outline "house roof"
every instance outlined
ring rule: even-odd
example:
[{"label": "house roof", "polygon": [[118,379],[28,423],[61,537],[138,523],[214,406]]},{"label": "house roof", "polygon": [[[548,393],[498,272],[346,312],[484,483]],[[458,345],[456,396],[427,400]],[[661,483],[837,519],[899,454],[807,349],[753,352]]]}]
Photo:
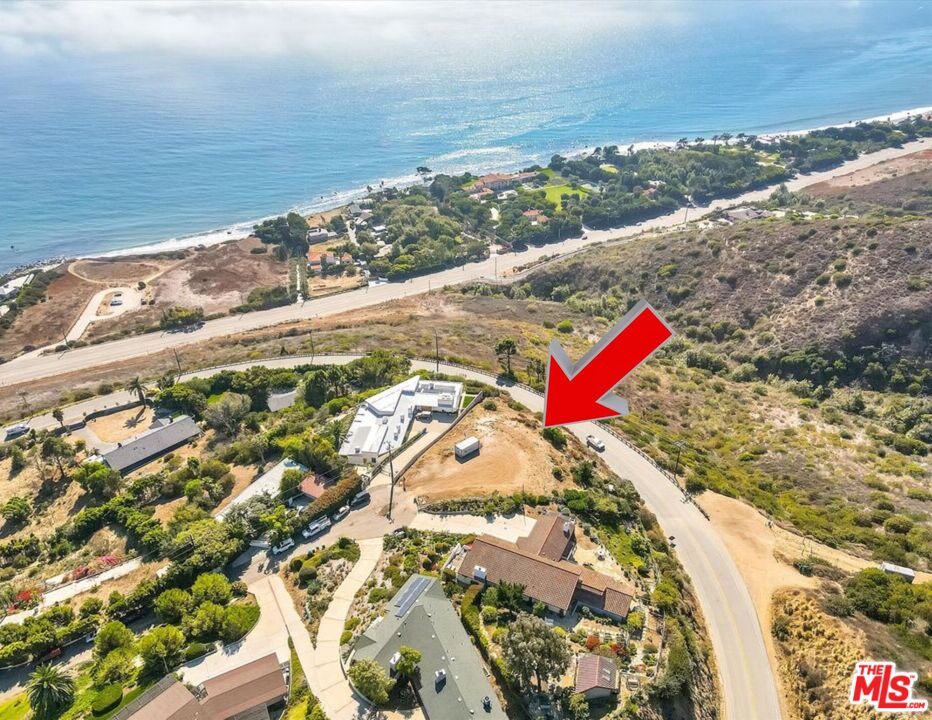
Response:
[{"label": "house roof", "polygon": [[484,568],[489,582],[497,584],[503,581],[523,585],[527,596],[563,611],[570,609],[579,578],[579,568],[569,563],[559,563],[523,550],[512,544],[489,536],[481,536],[474,541],[461,566],[461,573],[468,576],[474,576],[476,566]]},{"label": "house roof", "polygon": [[[620,583],[609,576],[586,567],[561,559],[567,545],[563,530],[567,517],[551,512],[538,520],[531,534],[517,545],[486,535],[477,538],[462,560],[459,571],[462,576],[476,579],[476,566],[484,568],[486,580],[494,585],[503,582],[516,583],[524,586],[525,595],[566,612],[576,600],[596,610],[601,610],[623,618],[627,615],[635,594],[634,589]],[[537,548],[551,553],[552,558],[536,552]],[[573,542],[573,531],[569,532],[568,542]],[[538,522],[541,529],[535,537]]]},{"label": "house roof", "polygon": [[319,498],[326,489],[328,484],[323,476],[314,473],[304,478],[299,487],[301,493],[310,498],[315,499]]},{"label": "house roof", "polygon": [[165,677],[128,704],[114,716],[113,720],[208,720],[202,712],[200,704],[187,688],[170,675]]},{"label": "house roof", "polygon": [[613,660],[600,656],[588,654],[583,654],[578,658],[575,682],[575,692],[582,693],[595,689],[617,690],[618,684],[618,671],[617,666]]},{"label": "house roof", "polygon": [[569,518],[558,513],[551,512],[541,516],[537,519],[531,532],[527,537],[518,538],[517,544],[520,549],[535,555],[539,555],[555,561],[564,559],[567,555],[570,548],[575,542],[575,523]]},{"label": "house roof", "polygon": [[197,436],[202,432],[191,417],[185,415],[177,418],[171,423],[146,432],[132,440],[103,455],[104,461],[112,468],[122,473],[127,470],[142,464],[173,448],[178,446]]},{"label": "house roof", "polygon": [[206,681],[202,686],[207,694],[201,703],[208,717],[224,720],[256,707],[268,704],[287,695],[288,691],[280,665],[275,652]]},{"label": "house roof", "polygon": [[[435,579],[414,574],[397,593],[385,616],[371,626],[360,638],[354,654],[355,659],[372,658],[388,669],[391,657],[404,645],[416,648],[422,655],[418,691],[427,720],[473,720],[476,716],[494,720],[507,720],[490,684],[482,661],[464,629],[456,611],[444,594],[442,587]],[[437,683],[435,674],[439,670],[445,670],[445,682]],[[491,709],[487,712],[482,705],[483,697],[490,697]]]}]

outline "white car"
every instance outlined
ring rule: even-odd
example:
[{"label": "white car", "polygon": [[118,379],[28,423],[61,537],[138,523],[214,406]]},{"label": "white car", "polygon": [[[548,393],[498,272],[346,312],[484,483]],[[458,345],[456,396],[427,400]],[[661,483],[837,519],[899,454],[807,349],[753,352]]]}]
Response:
[{"label": "white car", "polygon": [[598,438],[593,435],[588,435],[586,438],[586,442],[589,447],[599,452],[604,451],[605,447],[604,442]]},{"label": "white car", "polygon": [[302,535],[305,539],[309,539],[326,531],[331,527],[331,519],[324,517],[313,522],[302,531]]},{"label": "white car", "polygon": [[338,522],[344,518],[348,515],[350,511],[350,507],[347,505],[340,507],[339,509],[331,518],[332,523]]},{"label": "white car", "polygon": [[26,424],[22,423],[7,427],[5,435],[5,440],[12,440],[28,433],[30,427]]},{"label": "white car", "polygon": [[296,542],[291,538],[287,538],[277,545],[272,547],[272,553],[276,555],[281,554],[294,547]]}]

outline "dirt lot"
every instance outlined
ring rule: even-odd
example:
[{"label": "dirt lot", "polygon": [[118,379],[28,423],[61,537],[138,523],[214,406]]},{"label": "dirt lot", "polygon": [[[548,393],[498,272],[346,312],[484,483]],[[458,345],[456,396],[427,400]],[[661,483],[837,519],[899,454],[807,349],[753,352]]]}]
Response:
[{"label": "dirt lot", "polygon": [[88,421],[87,426],[102,442],[121,442],[135,436],[149,428],[154,418],[154,410],[150,407],[143,408],[136,407]]},{"label": "dirt lot", "polygon": [[[491,411],[479,406],[427,452],[407,474],[405,480],[408,491],[431,501],[462,497],[486,495],[496,491],[502,494],[510,494],[523,489],[528,492],[547,493],[557,485],[551,470],[559,461],[556,453],[533,426],[533,417],[509,409],[502,400],[496,400],[497,410]],[[455,457],[453,446],[468,435],[480,438],[481,446],[479,453],[462,462]]]},{"label": "dirt lot", "polygon": [[160,259],[146,257],[133,258],[93,259],[79,260],[71,264],[70,270],[73,274],[90,281],[108,284],[114,283],[127,284],[145,280],[179,263],[180,259]]},{"label": "dirt lot", "polygon": [[287,284],[287,263],[276,260],[270,248],[263,254],[251,254],[251,249],[265,247],[257,238],[248,238],[238,241],[209,247],[194,254],[191,258],[160,277],[152,284],[157,307],[177,305],[203,307],[206,313],[223,312],[242,302],[249,291],[257,287],[269,287]]},{"label": "dirt lot", "polygon": [[807,187],[805,192],[818,195],[834,191],[839,192],[846,189],[868,185],[876,182],[926,169],[932,164],[932,150],[923,150],[916,153],[876,164],[872,166]]},{"label": "dirt lot", "polygon": [[17,317],[12,327],[0,337],[0,357],[11,357],[25,350],[63,342],[65,335],[79,316],[88,302],[101,287],[77,277],[60,268],[61,275],[50,283],[47,292],[47,300],[28,307]]}]

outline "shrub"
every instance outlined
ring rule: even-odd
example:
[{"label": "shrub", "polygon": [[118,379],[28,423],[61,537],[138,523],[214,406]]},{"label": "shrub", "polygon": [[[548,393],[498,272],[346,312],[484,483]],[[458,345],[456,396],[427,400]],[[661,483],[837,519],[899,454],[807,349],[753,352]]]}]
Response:
[{"label": "shrub", "polygon": [[349,630],[345,630],[341,633],[340,640],[340,645],[344,645],[348,644],[351,640],[353,636],[352,632]]},{"label": "shrub", "polygon": [[565,319],[556,324],[556,329],[561,333],[568,334],[573,332],[574,328],[572,323],[569,319]]},{"label": "shrub", "polygon": [[200,657],[208,652],[211,646],[207,644],[198,642],[193,642],[187,646],[184,651],[184,660],[189,661]]},{"label": "shrub", "polygon": [[95,698],[92,704],[92,711],[94,715],[102,715],[113,709],[122,701],[123,693],[123,689],[121,685],[113,684],[102,689]]},{"label": "shrub", "polygon": [[560,450],[565,449],[567,442],[566,435],[561,429],[554,427],[543,428],[542,435],[555,449]]}]

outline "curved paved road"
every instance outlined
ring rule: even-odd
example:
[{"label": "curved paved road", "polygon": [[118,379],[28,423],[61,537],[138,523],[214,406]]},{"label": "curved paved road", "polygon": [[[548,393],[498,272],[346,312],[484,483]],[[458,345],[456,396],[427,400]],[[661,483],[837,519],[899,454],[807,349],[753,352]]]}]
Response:
[{"label": "curved paved road", "polygon": [[[464,282],[503,277],[517,268],[545,257],[574,251],[594,243],[634,236],[642,231],[677,226],[686,220],[686,211],[680,210],[634,226],[598,231],[589,231],[581,237],[517,253],[513,253],[415,278],[405,282],[366,288],[269,310],[211,320],[193,332],[151,333],[49,355],[40,355],[37,350],[18,357],[0,367],[0,386],[11,385],[115,362],[193,343],[297,320],[333,315]],[[797,177],[785,183],[791,191],[922,149],[932,144],[932,139],[922,139],[898,148],[891,148],[859,157],[833,170]],[[717,209],[767,198],[772,191],[771,187],[746,193],[738,197],[718,200],[703,208],[693,210],[689,217],[694,221]]]}]

